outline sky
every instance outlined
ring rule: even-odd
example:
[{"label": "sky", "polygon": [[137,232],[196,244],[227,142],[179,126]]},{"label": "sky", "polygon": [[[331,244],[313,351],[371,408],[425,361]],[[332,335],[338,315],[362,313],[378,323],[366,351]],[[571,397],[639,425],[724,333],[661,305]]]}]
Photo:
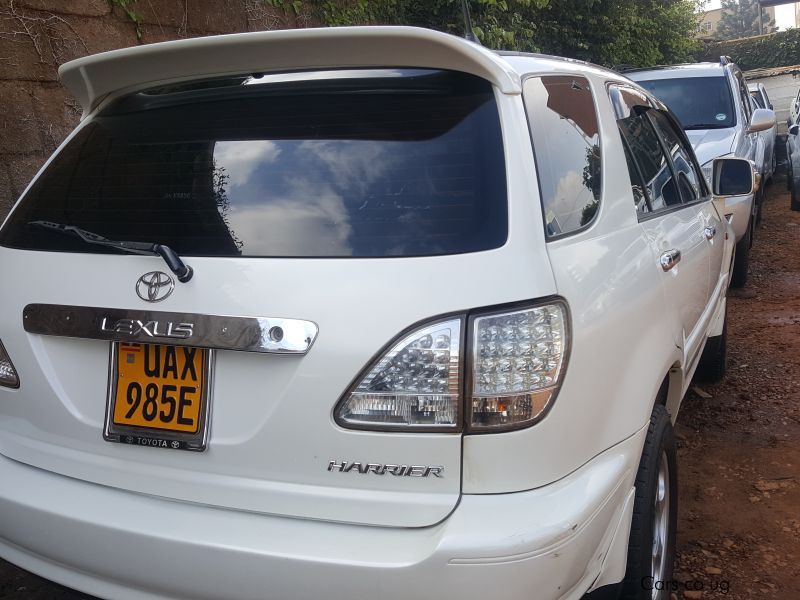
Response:
[{"label": "sky", "polygon": [[[775,7],[776,19],[776,25],[781,31],[791,27],[795,27],[795,21],[794,12],[796,3],[792,3]],[[706,9],[714,9],[720,7],[720,0],[711,0],[706,2]]]}]

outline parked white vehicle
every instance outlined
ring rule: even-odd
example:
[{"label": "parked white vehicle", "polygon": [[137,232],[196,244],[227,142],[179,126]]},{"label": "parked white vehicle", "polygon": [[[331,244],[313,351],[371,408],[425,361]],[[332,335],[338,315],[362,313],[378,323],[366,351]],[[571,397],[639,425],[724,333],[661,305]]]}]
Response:
[{"label": "parked white vehicle", "polygon": [[[761,131],[759,135],[763,138],[764,150],[763,163],[761,169],[765,181],[771,180],[774,175],[777,165],[777,161],[775,149],[777,136],[777,122],[771,128]],[[752,100],[757,104],[752,108],[754,113],[757,108],[763,108],[775,111],[765,87],[762,83],[749,83],[748,87]]]},{"label": "parked white vehicle", "polygon": [[798,88],[798,91],[795,97],[790,101],[789,106],[789,116],[787,120],[787,126],[791,126],[793,123],[797,122],[798,116],[800,113],[800,88]]},{"label": "parked white vehicle", "polygon": [[790,192],[790,208],[794,211],[800,211],[800,125],[796,116],[795,122],[791,123],[789,127],[786,142],[787,168],[787,186]]},{"label": "parked white vehicle", "polygon": [[[49,579],[101,597],[127,599],[449,598],[570,599],[621,592],[626,599],[667,598],[672,571],[677,507],[674,419],[696,368],[711,378],[724,373],[726,295],[734,245],[731,227],[718,212],[690,145],[666,107],[630,80],[594,65],[544,56],[496,53],[450,35],[415,28],[376,27],[262,32],[152,44],[83,58],[62,66],[59,75],[86,111],[81,123],[38,174],[0,229],[0,304],[0,556]],[[711,180],[718,196],[752,193],[750,163],[724,158],[713,163]]]},{"label": "parked white vehicle", "polygon": [[[719,157],[733,156],[750,160],[758,170],[759,176],[763,178],[765,143],[758,133],[775,126],[775,113],[768,109],[752,110],[746,81],[740,69],[724,56],[719,62],[678,65],[628,71],[626,75],[653,93],[673,110],[681,122],[700,162],[706,179],[710,181],[713,160]],[[736,261],[732,278],[732,287],[744,287],[748,276],[749,250],[752,245],[755,225],[763,199],[763,189],[757,189],[755,195],[728,198],[720,209],[732,223],[737,238]]]}]

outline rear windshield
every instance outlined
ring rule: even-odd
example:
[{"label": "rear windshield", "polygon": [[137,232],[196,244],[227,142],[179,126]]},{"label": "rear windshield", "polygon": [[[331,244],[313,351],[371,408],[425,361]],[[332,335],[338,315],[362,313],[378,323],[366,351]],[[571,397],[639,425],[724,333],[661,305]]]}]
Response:
[{"label": "rear windshield", "polygon": [[724,76],[677,78],[643,81],[636,81],[643,87],[650,91],[670,108],[675,113],[685,130],[726,128],[733,127],[736,123],[735,111],[728,81]]},{"label": "rear windshield", "polygon": [[424,70],[374,70],[285,76],[282,81],[256,75],[153,90],[120,99],[79,131],[31,188],[0,233],[0,244],[10,247],[54,251],[113,253],[117,251],[30,224],[42,220],[76,226],[113,240],[159,242],[186,256],[313,257],[425,256],[474,252],[503,246],[507,237],[506,175],[499,118],[490,83],[461,73]]}]

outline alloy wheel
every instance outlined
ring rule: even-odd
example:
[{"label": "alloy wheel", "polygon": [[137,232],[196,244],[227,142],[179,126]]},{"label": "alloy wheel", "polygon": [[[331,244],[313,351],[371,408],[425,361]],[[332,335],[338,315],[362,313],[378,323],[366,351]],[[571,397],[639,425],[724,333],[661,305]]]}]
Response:
[{"label": "alloy wheel", "polygon": [[[668,459],[666,452],[662,451],[659,464],[654,502],[653,525],[653,536],[651,572],[654,582],[664,582],[667,575],[669,555],[668,550],[670,530],[670,479]],[[652,591],[652,600],[659,600],[663,595],[664,589],[658,590],[655,585]]]}]

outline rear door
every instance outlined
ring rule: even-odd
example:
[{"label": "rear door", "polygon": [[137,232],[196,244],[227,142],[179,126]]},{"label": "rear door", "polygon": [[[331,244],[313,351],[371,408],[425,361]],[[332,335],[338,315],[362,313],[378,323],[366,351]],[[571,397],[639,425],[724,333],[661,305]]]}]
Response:
[{"label": "rear door", "polygon": [[674,145],[674,138],[663,138],[664,131],[669,132],[670,122],[663,114],[653,108],[642,106],[637,93],[621,90],[620,94],[626,101],[616,102],[618,114],[624,111],[618,122],[628,154],[633,179],[642,193],[637,205],[639,220],[651,245],[658,268],[662,271],[668,308],[676,314],[682,330],[681,338],[675,342],[683,348],[689,363],[700,348],[703,315],[709,303],[710,293],[709,271],[710,263],[705,228],[709,226],[713,206],[703,198],[699,198],[697,175],[692,168],[687,168],[693,161],[680,146]]},{"label": "rear door", "polygon": [[724,238],[727,225],[714,206],[712,197],[701,175],[690,146],[678,124],[661,111],[652,111],[650,117],[671,157],[673,166],[679,182],[679,187],[684,204],[691,205],[698,211],[703,229],[703,237],[708,242],[709,276],[707,314],[716,304],[716,299],[724,290],[727,269],[722,268],[725,249]]}]

